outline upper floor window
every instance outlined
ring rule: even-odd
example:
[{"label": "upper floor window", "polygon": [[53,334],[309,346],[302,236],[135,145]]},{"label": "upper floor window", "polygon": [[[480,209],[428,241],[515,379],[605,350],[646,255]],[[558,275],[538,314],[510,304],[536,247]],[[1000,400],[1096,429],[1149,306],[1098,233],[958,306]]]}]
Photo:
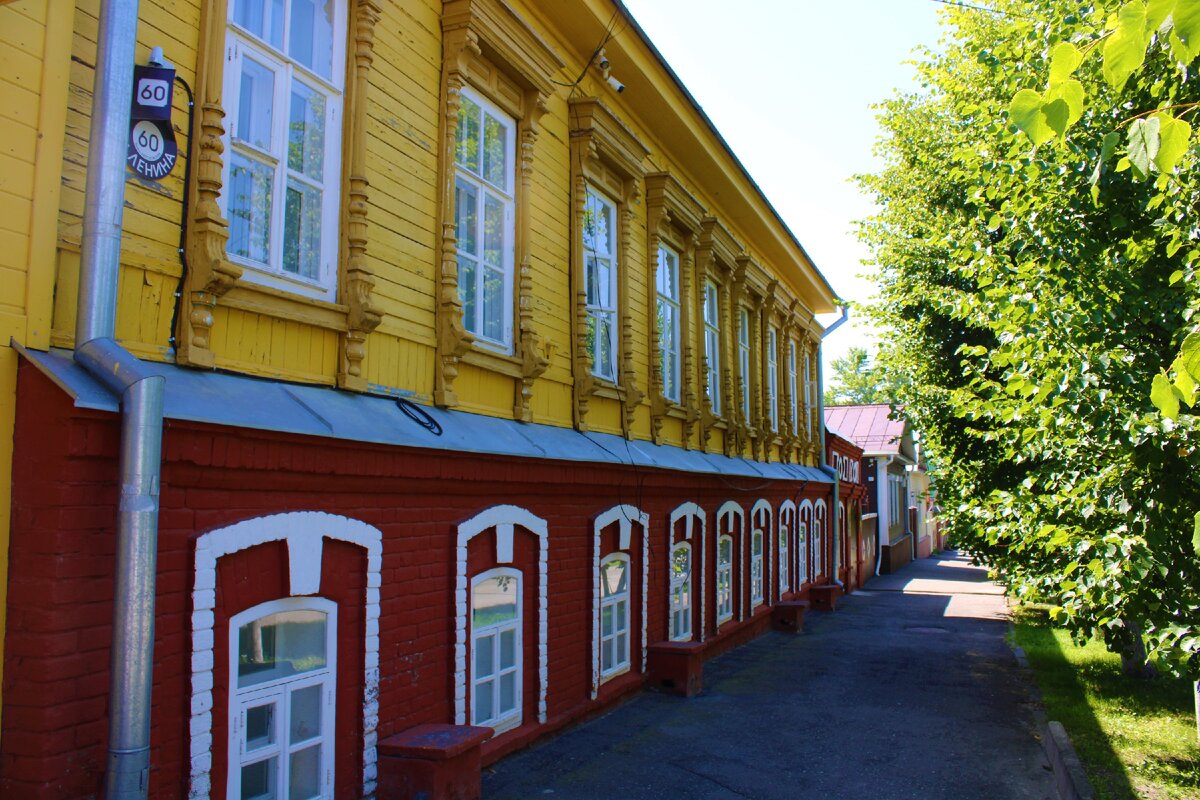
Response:
[{"label": "upper floor window", "polygon": [[764,600],[764,538],[762,530],[754,529],[751,535],[751,594],[752,608],[760,605]]},{"label": "upper floor window", "polygon": [[248,269],[247,276],[265,285],[332,300],[336,294],[339,213],[344,46],[346,35],[346,8],[333,0],[236,0],[230,3],[223,102],[228,112],[228,156],[225,166],[223,204],[229,223],[228,257]]},{"label": "upper floor window", "polygon": [[332,793],[336,672],[336,604],[320,598],[289,598],[273,601],[235,615],[230,622],[230,723],[228,797],[327,797]]},{"label": "upper floor window", "polygon": [[743,418],[748,421],[751,417],[750,357],[750,317],[747,309],[741,309],[739,315],[738,346],[739,366],[741,381],[742,408]]},{"label": "upper floor window", "polygon": [[704,346],[706,362],[706,388],[711,405],[713,414],[720,414],[721,403],[720,390],[720,331],[718,289],[714,282],[707,280],[704,287],[703,306],[704,336]]},{"label": "upper floor window", "polygon": [[601,676],[605,677],[630,668],[630,603],[629,558],[623,555],[613,555],[601,565]]},{"label": "upper floor window", "polygon": [[732,618],[733,614],[733,541],[731,536],[725,535],[718,538],[716,594],[718,624]]},{"label": "upper floor window", "polygon": [[790,407],[790,423],[793,436],[797,434],[798,416],[797,371],[796,347],[795,342],[789,342],[788,361],[788,372]]},{"label": "upper floor window", "polygon": [[616,207],[612,202],[589,187],[586,194],[583,229],[584,272],[587,322],[586,340],[594,374],[610,381],[616,380],[617,290],[617,252]]},{"label": "upper floor window", "polygon": [[522,656],[521,633],[522,621],[521,572],[510,568],[497,568],[480,574],[472,580],[470,617],[471,629],[471,656],[472,725],[488,725],[498,732],[518,726],[521,722]]},{"label": "upper floor window", "polygon": [[670,596],[670,640],[675,641],[690,639],[692,634],[691,617],[692,581],[691,548],[688,543],[678,543],[672,549],[671,554],[669,584]]},{"label": "upper floor window", "polygon": [[810,356],[807,352],[804,357],[804,375],[803,375],[805,395],[805,401],[806,429],[811,437],[812,427],[813,405],[813,383],[811,379],[811,367]]},{"label": "upper floor window", "polygon": [[772,431],[778,431],[778,425],[779,419],[777,397],[778,391],[777,340],[777,330],[770,327],[767,338],[767,397],[770,426]]},{"label": "upper floor window", "polygon": [[662,377],[663,395],[666,399],[676,403],[681,402],[680,359],[680,311],[679,254],[665,244],[658,247],[656,278],[656,319],[658,330]]},{"label": "upper floor window", "polygon": [[515,120],[476,93],[465,88],[461,92],[455,147],[454,215],[457,239],[458,289],[463,308],[463,325],[480,342],[508,352],[512,349],[515,216]]}]

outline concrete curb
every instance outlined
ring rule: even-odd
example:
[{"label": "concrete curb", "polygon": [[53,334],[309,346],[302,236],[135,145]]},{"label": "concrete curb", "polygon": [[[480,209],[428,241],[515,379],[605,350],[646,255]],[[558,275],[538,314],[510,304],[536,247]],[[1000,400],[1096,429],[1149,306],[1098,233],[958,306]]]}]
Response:
[{"label": "concrete curb", "polygon": [[1080,760],[1063,725],[1057,721],[1047,721],[1041,695],[1033,678],[1032,669],[1022,648],[1012,643],[1012,650],[1019,667],[1027,674],[1031,696],[1035,701],[1035,716],[1042,731],[1042,746],[1053,771],[1060,800],[1094,800],[1095,794]]},{"label": "concrete curb", "polygon": [[1047,732],[1043,739],[1043,746],[1053,768],[1057,787],[1062,800],[1094,800],[1095,795],[1067,733],[1059,721],[1050,721],[1047,726]]}]

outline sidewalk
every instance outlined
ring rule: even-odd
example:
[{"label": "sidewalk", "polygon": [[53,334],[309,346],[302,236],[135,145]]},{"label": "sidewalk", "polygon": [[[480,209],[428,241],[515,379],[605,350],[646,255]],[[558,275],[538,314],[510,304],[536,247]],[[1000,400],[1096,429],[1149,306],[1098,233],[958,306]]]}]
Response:
[{"label": "sidewalk", "polygon": [[865,797],[886,800],[1054,800],[1053,779],[1036,737],[1028,690],[1004,638],[1007,628],[1001,591],[966,560],[951,555],[912,563],[895,575],[876,578],[864,590],[840,600],[836,614],[809,614],[805,635],[770,634],[705,664],[705,692],[691,700],[647,692],[608,714],[542,745],[501,761],[484,774],[484,800],[528,800],[537,796],[573,800],[750,798],[756,800]]}]

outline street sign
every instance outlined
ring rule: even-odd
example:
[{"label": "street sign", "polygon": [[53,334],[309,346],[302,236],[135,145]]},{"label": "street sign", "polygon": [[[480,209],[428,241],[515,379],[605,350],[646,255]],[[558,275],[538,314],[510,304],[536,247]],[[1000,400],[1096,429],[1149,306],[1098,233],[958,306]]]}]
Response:
[{"label": "street sign", "polygon": [[178,156],[178,149],[171,121],[173,90],[175,72],[173,68],[137,65],[134,69],[134,94],[132,99],[130,132],[127,150],[127,165],[139,176],[152,180],[161,180],[172,171]]},{"label": "street sign", "polygon": [[155,180],[160,180],[171,172],[177,159],[178,151],[170,121],[136,120],[132,124],[127,152],[127,164],[137,174],[144,178]]}]

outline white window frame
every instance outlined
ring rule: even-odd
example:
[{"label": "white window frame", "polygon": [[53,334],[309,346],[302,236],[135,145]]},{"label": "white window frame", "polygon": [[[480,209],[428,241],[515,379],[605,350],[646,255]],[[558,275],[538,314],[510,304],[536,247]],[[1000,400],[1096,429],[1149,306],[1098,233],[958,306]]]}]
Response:
[{"label": "white window frame", "polygon": [[781,515],[778,545],[778,592],[782,594],[791,590],[790,566],[789,555],[791,551],[790,542],[791,535],[789,523]]},{"label": "white window frame", "polygon": [[[601,679],[607,679],[629,671],[631,667],[632,645],[631,611],[633,574],[630,557],[626,553],[614,552],[602,559],[600,580],[601,590],[600,615],[601,623],[600,633]],[[625,591],[606,596],[607,587],[603,577],[604,567],[614,562],[624,563],[626,578]],[[612,633],[606,637],[603,627],[604,612],[608,608],[613,608],[614,625]],[[613,664],[607,669],[603,667],[605,650],[609,643],[613,643]],[[625,655],[623,660],[617,660],[616,655],[617,651],[616,642],[622,635],[625,641]],[[625,613],[621,614],[616,609],[623,601]]]},{"label": "white window frame", "polygon": [[748,422],[751,418],[751,377],[750,316],[748,310],[742,307],[739,311],[739,329],[738,333],[739,345],[739,366],[742,383],[741,388],[743,417]]},{"label": "white window frame", "polygon": [[796,545],[798,562],[796,585],[798,589],[811,580],[809,557],[809,549],[812,540],[814,511],[811,502],[805,500],[800,506],[797,512],[799,523],[797,527],[797,541]]},{"label": "white window frame", "polygon": [[[718,537],[717,548],[716,595],[718,625],[733,618],[734,578],[734,563],[736,559],[736,554],[732,536],[727,534]],[[726,561],[723,556],[723,546],[727,542],[729,549],[729,557]]]},{"label": "white window frame", "polygon": [[[659,332],[660,365],[663,378],[663,394],[666,399],[675,403],[681,403],[681,348],[680,335],[681,305],[679,275],[680,253],[673,248],[660,242],[658,249],[656,273],[656,322],[660,325]],[[659,277],[660,272],[665,269],[670,273],[671,278],[669,286],[674,288],[675,295],[663,292],[664,283]],[[663,321],[664,310],[668,313],[671,332],[670,342],[666,342],[661,325]],[[668,364],[673,364],[672,369],[668,369]]]},{"label": "white window frame", "polygon": [[706,366],[705,384],[713,414],[719,416],[721,409],[720,374],[720,298],[718,285],[713,280],[705,280],[703,292],[703,323]]},{"label": "white window frame", "polygon": [[757,527],[751,530],[751,561],[750,565],[751,573],[750,577],[751,605],[752,609],[756,608],[765,602],[765,586],[764,573],[765,559],[764,555],[765,539],[763,531]]},{"label": "white window frame", "polygon": [[[471,579],[467,618],[469,629],[470,652],[468,659],[469,669],[468,684],[471,694],[469,701],[471,724],[492,727],[496,734],[521,726],[523,718],[523,687],[524,665],[523,661],[524,581],[521,571],[510,567],[497,567],[477,574]],[[514,645],[514,667],[508,672],[515,672],[514,685],[514,709],[503,716],[493,716],[481,719],[477,718],[475,699],[476,685],[480,678],[476,674],[476,651],[479,639],[488,636],[495,636],[496,648],[494,655],[495,672],[485,677],[496,680],[497,689],[493,694],[493,712],[497,714],[500,694],[498,688],[501,671],[499,667],[499,649],[500,633],[510,629],[515,630]],[[478,584],[495,577],[511,577],[516,579],[516,619],[476,629],[473,624],[474,610],[474,591]]]},{"label": "white window frame", "polygon": [[609,233],[611,240],[610,252],[604,257],[611,261],[609,273],[609,304],[592,303],[586,296],[589,274],[588,259],[594,256],[580,241],[581,251],[584,255],[583,274],[587,323],[595,325],[597,332],[599,319],[606,315],[610,322],[608,330],[609,350],[610,357],[606,365],[600,359],[602,341],[599,334],[593,337],[590,355],[593,375],[613,383],[617,382],[619,307],[619,271],[621,267],[619,261],[620,241],[618,204],[589,183],[586,190],[584,207],[585,222],[581,229],[581,238],[586,228],[586,218],[592,203],[598,203],[609,210],[611,217]]},{"label": "white window frame", "polygon": [[772,432],[778,432],[779,427],[778,398],[778,366],[777,362],[778,335],[777,328],[769,327],[767,334],[767,397],[770,427]]},{"label": "white window frame", "polygon": [[[320,797],[332,797],[334,784],[337,669],[337,604],[330,600],[317,597],[291,597],[269,601],[238,613],[229,620],[229,713],[227,797],[241,797],[242,768],[273,757],[277,757],[276,796],[287,796],[290,777],[288,755],[309,748],[317,741],[321,746],[320,775]],[[326,664],[324,668],[257,684],[243,689],[238,688],[239,633],[241,626],[276,613],[314,611],[326,614],[325,644]],[[290,732],[291,696],[295,691],[323,684],[320,734],[295,745],[287,741]],[[276,742],[245,754],[242,733],[246,727],[245,712],[273,700],[277,704],[276,727]]]},{"label": "white window frame", "polygon": [[[692,638],[692,621],[691,604],[693,593],[695,568],[692,548],[688,542],[678,542],[671,547],[671,557],[668,563],[669,589],[670,641],[686,641]],[[680,549],[688,553],[688,568],[686,576],[681,579],[676,578],[673,568],[676,554]]]},{"label": "white window frame", "polygon": [[[461,258],[470,258],[476,265],[474,286],[470,287],[474,301],[474,314],[468,316],[464,305],[464,326],[475,338],[475,344],[507,354],[513,351],[513,290],[516,241],[516,133],[518,121],[490,100],[466,85],[461,90],[461,96],[480,108],[479,174],[474,173],[458,161],[458,148],[455,142],[454,174],[455,178],[455,207],[452,216],[456,224],[456,236],[460,245],[464,238],[463,232],[457,230],[457,210],[460,182],[470,185],[476,191],[475,230],[476,254],[464,254],[461,247],[457,248],[458,264],[458,282],[460,297],[467,291],[463,277]],[[505,186],[498,186],[483,178],[484,126],[488,115],[505,125]],[[484,259],[486,197],[500,202],[503,208],[503,243],[501,249],[501,265],[486,265]],[[485,318],[485,269],[498,267],[502,272],[500,338],[488,336],[484,332],[490,320]],[[457,131],[462,133],[464,105],[460,103]]]},{"label": "white window frame", "polygon": [[[235,253],[227,247],[227,258],[244,268],[243,278],[253,283],[329,301],[336,300],[340,238],[342,131],[345,73],[345,45],[347,37],[347,6],[343,1],[336,4],[332,32],[331,77],[320,76],[234,22],[236,2],[229,2],[226,30],[223,105],[227,113],[223,140],[226,151],[223,167],[220,207],[225,219],[231,219],[232,167],[235,154],[273,169],[270,226],[267,264]],[[283,270],[283,245],[288,177],[321,190],[321,236],[318,273],[315,279]],[[323,162],[324,180],[317,182],[306,176],[293,175],[287,163],[289,109],[292,86],[299,83],[324,95],[326,101]],[[247,56],[273,73],[272,118],[269,153],[235,139],[239,123],[242,65]],[[286,47],[290,33],[285,29],[282,35]]]},{"label": "white window frame", "polygon": [[790,421],[793,436],[797,434],[798,416],[797,368],[796,345],[794,341],[789,341],[789,355],[788,360],[789,382],[790,408]]}]

